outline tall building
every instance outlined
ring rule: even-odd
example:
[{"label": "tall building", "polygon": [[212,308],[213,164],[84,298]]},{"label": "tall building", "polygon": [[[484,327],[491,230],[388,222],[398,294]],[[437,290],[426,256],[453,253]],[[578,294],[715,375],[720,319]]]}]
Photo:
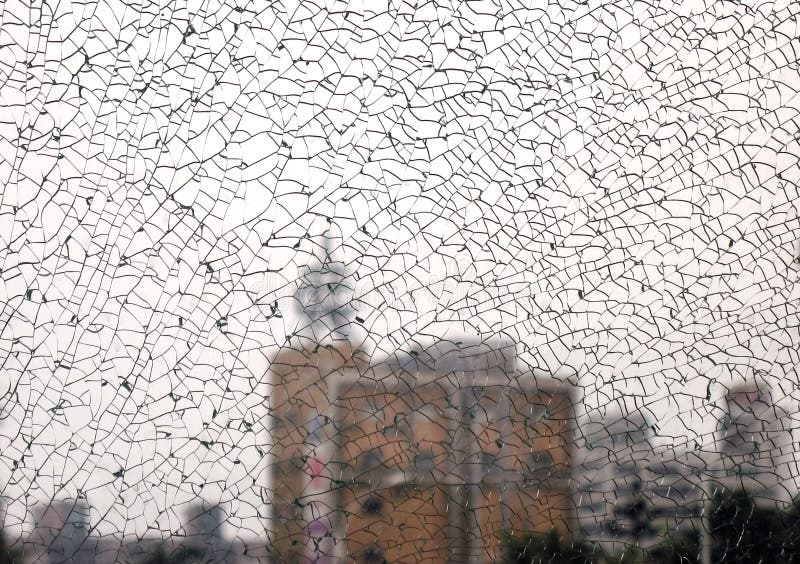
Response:
[{"label": "tall building", "polygon": [[342,262],[334,260],[330,238],[315,242],[314,262],[301,277],[296,297],[305,324],[274,357],[271,364],[270,425],[273,458],[269,471],[272,513],[270,544],[278,562],[333,562],[341,558],[343,551],[340,514],[337,510],[336,478],[332,473],[335,403],[341,381],[356,379],[367,371],[369,362],[366,354],[350,343],[346,334],[350,319],[349,295],[353,288]]},{"label": "tall building", "polygon": [[355,378],[366,371],[367,361],[362,352],[341,342],[334,344],[284,348],[272,362],[273,390],[270,397],[272,455],[271,476],[272,505],[271,544],[279,562],[335,561],[341,553],[336,541],[338,522],[335,475],[331,474],[331,461],[333,457],[334,407],[340,381]]}]

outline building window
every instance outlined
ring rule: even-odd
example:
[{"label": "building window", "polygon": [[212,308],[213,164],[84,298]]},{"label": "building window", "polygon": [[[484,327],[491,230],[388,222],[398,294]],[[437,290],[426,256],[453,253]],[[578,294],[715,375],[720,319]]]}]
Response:
[{"label": "building window", "polygon": [[552,455],[548,452],[540,452],[538,453],[532,453],[531,458],[531,462],[530,467],[537,469],[546,469],[552,466],[554,461]]},{"label": "building window", "polygon": [[486,478],[494,472],[498,467],[497,459],[494,454],[487,452],[482,452],[479,454],[480,476],[481,481]]},{"label": "building window", "polygon": [[538,481],[551,472],[554,462],[552,455],[548,452],[536,452],[530,454],[527,462],[524,466],[524,481],[528,484],[534,481]]},{"label": "building window", "polygon": [[362,511],[365,515],[382,515],[383,503],[377,496],[371,495],[364,500],[361,505]]},{"label": "building window", "polygon": [[382,452],[377,448],[364,452],[359,459],[359,466],[362,471],[369,471],[374,470],[383,463],[383,459]]},{"label": "building window", "polygon": [[361,554],[360,561],[366,563],[374,563],[385,562],[382,550],[378,546],[374,545],[369,545],[363,550]]},{"label": "building window", "polygon": [[383,406],[375,399],[368,399],[367,402],[366,409],[367,415],[369,420],[379,424],[383,423]]},{"label": "building window", "polygon": [[414,466],[416,471],[422,473],[432,472],[435,467],[435,462],[434,457],[432,453],[424,453],[420,452],[415,455]]},{"label": "building window", "polygon": [[545,420],[550,419],[551,415],[549,408],[545,405],[541,404],[530,404],[528,412],[526,419],[529,426]]}]

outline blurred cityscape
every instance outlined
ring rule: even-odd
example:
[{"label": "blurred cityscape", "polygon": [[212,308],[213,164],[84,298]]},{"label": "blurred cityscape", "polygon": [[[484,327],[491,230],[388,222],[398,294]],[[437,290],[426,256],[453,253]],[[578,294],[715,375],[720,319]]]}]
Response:
[{"label": "blurred cityscape", "polygon": [[[372,364],[344,343],[307,350],[286,351],[276,359],[275,431],[273,550],[278,561],[437,562],[505,562],[515,538],[524,539],[522,551],[537,537],[546,540],[549,535],[569,545],[582,544],[576,562],[655,561],[667,541],[682,539],[684,561],[702,562],[702,531],[709,530],[709,512],[730,498],[777,515],[793,507],[792,476],[797,475],[788,416],[772,404],[771,391],[758,381],[730,389],[725,399],[726,409],[709,444],[680,448],[655,445],[653,423],[641,413],[605,412],[577,425],[575,381],[516,370],[512,344],[440,341],[425,349],[393,354]],[[531,553],[519,562],[542,562]]]},{"label": "blurred cityscape", "polygon": [[[6,541],[7,561],[30,562],[471,562],[534,561],[535,538],[541,539],[541,551],[573,550],[573,562],[680,562],[702,562],[702,538],[715,516],[704,511],[722,512],[724,503],[749,503],[750,521],[755,511],[796,520],[791,479],[797,473],[787,415],[773,407],[770,390],[758,381],[729,390],[713,442],[693,448],[657,447],[653,441],[652,422],[640,412],[591,414],[583,424],[576,426],[574,381],[516,370],[513,343],[436,342],[428,348],[394,353],[374,362],[344,339],[326,345],[285,349],[272,364],[275,381],[272,405],[271,523],[262,546],[249,546],[224,536],[225,513],[221,507],[195,506],[186,511],[182,537],[143,538],[135,542],[93,537],[86,500],[60,500],[36,511],[34,532],[22,544]],[[665,550],[685,556],[685,560],[662,559]]]},{"label": "blurred cityscape", "polygon": [[618,408],[578,414],[579,388],[575,374],[550,374],[517,365],[517,343],[500,339],[489,341],[435,339],[410,350],[371,356],[356,346],[345,330],[351,323],[344,270],[327,256],[314,268],[298,296],[309,325],[287,342],[271,364],[270,420],[269,513],[263,541],[255,547],[225,533],[225,508],[200,503],[186,510],[180,535],[114,539],[94,536],[86,499],[58,500],[35,511],[35,531],[24,539],[3,539],[2,562],[478,562],[793,562],[800,553],[800,520],[793,477],[798,476],[790,415],[776,407],[769,384],[757,379],[728,389],[714,434],[703,444],[676,446],[656,442],[655,421],[640,409],[623,411]]}]

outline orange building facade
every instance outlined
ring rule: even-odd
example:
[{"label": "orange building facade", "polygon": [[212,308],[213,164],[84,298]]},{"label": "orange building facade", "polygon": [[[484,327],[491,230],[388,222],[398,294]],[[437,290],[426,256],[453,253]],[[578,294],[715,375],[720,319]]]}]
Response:
[{"label": "orange building facade", "polygon": [[270,489],[273,493],[272,539],[276,562],[495,562],[500,550],[498,533],[502,530],[546,532],[553,528],[567,534],[573,517],[569,473],[574,416],[570,386],[515,370],[514,347],[440,342],[425,350],[395,354],[374,363],[344,343],[305,352],[283,350],[272,363],[273,392],[270,398],[274,447]]}]

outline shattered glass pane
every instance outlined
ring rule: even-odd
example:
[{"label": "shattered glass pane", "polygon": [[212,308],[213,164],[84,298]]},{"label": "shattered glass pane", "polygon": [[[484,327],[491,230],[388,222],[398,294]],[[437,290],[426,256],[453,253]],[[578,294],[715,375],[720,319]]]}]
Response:
[{"label": "shattered glass pane", "polygon": [[799,562],[800,554],[798,402],[800,398],[800,4],[791,0],[442,0],[165,2],[8,0],[0,6],[0,562],[653,562]]}]

